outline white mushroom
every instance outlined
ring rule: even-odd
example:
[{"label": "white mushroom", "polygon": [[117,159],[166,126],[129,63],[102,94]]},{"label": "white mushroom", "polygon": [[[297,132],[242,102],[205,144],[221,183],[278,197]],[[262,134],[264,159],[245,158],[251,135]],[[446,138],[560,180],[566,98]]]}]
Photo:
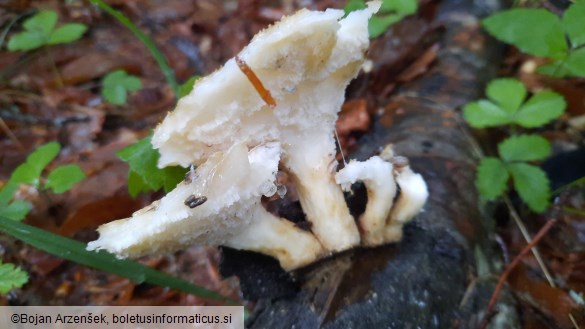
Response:
[{"label": "white mushroom", "polygon": [[[352,12],[345,18],[342,10],[328,10],[321,12],[302,10],[258,34],[237,57],[228,61],[224,67],[196,83],[191,93],[180,100],[177,106],[156,129],[152,141],[161,154],[159,166],[180,165],[186,167],[196,164],[197,170],[161,200],[125,219],[101,226],[99,239],[88,244],[89,250],[105,249],[122,257],[132,257],[175,250],[192,244],[221,245],[260,252],[277,258],[284,269],[289,270],[308,264],[322,256],[358,245],[361,239],[357,226],[346,205],[341,188],[335,181],[335,122],[343,101],[346,86],[358,73],[368,46],[368,20],[379,8],[380,2],[371,2],[365,10]],[[396,226],[413,216],[422,205],[401,205],[400,198],[391,212],[390,207],[396,191],[392,164],[375,157],[364,163],[351,162],[343,173],[338,174],[340,182],[365,181],[371,203],[360,220],[365,245],[375,245],[387,240],[387,226]],[[275,181],[279,164],[290,174],[312,231],[301,230],[292,223],[268,212],[261,204],[261,196],[271,196],[278,190]],[[403,191],[408,191],[408,176],[398,176],[397,180]]]}]

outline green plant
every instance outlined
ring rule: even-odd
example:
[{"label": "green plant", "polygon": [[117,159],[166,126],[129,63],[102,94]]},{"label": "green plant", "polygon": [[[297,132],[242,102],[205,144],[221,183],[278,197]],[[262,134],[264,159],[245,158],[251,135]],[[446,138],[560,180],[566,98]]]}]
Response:
[{"label": "green plant", "polygon": [[[122,260],[106,252],[87,251],[84,243],[57,235],[47,231],[0,216],[0,231],[24,242],[34,247],[61,258],[86,266],[125,277],[138,284],[147,283],[175,289],[182,291],[204,298],[217,300],[230,304],[238,303],[219,294],[156,270],[137,262],[128,260]],[[0,266],[0,286],[22,281],[22,274],[6,276],[14,278],[9,281],[2,282],[2,269]]]},{"label": "green plant", "polygon": [[[418,4],[416,0],[383,0],[379,12],[370,19],[368,28],[370,37],[375,38],[386,32],[391,25],[416,12],[418,7]],[[352,11],[365,8],[367,4],[362,0],[349,0],[344,8],[346,15]]]},{"label": "green plant", "polygon": [[35,49],[44,46],[71,42],[80,38],[88,28],[84,24],[78,23],[69,23],[56,27],[58,16],[55,11],[45,10],[37,13],[33,16],[24,21],[23,25],[24,31],[12,36],[7,45],[8,50],[13,51],[26,51]]},{"label": "green plant", "polygon": [[[131,196],[135,197],[142,192],[156,191],[162,188],[167,192],[173,189],[184,177],[186,169],[177,166],[160,169],[156,166],[160,155],[157,150],[153,149],[151,142],[152,135],[150,135],[121,150],[117,153],[120,158],[129,164],[130,169],[128,179],[128,189]],[[192,90],[195,83],[200,77],[198,76],[193,76],[185,82],[179,87],[179,97],[184,97]]]},{"label": "green plant", "polygon": [[102,79],[102,95],[104,99],[113,104],[118,105],[126,104],[127,99],[127,95],[129,92],[136,91],[142,88],[142,84],[139,78],[128,74],[123,70],[117,70],[109,73]]},{"label": "green plant", "polygon": [[18,267],[13,264],[7,263],[2,263],[0,260],[0,294],[6,294],[11,290],[15,288],[19,288],[23,286],[28,280],[28,274],[24,271]]},{"label": "green plant", "polygon": [[153,137],[150,135],[121,150],[117,153],[120,158],[128,163],[130,167],[128,179],[128,185],[129,193],[134,197],[142,192],[156,191],[162,188],[167,192],[173,189],[180,181],[184,179],[186,169],[179,167],[168,167],[161,169],[157,168],[157,163],[160,156],[157,150],[152,149],[151,138]]},{"label": "green plant", "polygon": [[173,70],[170,67],[165,57],[157,47],[152,39],[143,32],[127,17],[121,12],[116,10],[103,1],[101,0],[85,0],[95,5],[112,16],[132,32],[137,39],[147,48],[157,63],[174,93],[177,97],[179,94],[179,86],[175,78]]},{"label": "green plant", "polygon": [[29,185],[42,190],[51,190],[55,193],[62,193],[70,189],[74,185],[86,177],[79,166],[70,164],[59,166],[47,174],[44,179],[41,175],[48,164],[53,161],[60,151],[61,147],[57,142],[51,142],[41,146],[27,157],[26,161],[15,169],[6,183],[0,190],[0,215],[16,220],[21,220],[25,218],[33,206],[29,202],[22,200],[14,199],[14,195],[21,184]]},{"label": "green plant", "polygon": [[[515,189],[532,211],[539,212],[545,211],[551,192],[545,171],[527,162],[542,160],[549,156],[551,149],[550,143],[544,138],[538,135],[520,134],[513,134],[498,144],[498,157],[486,157],[481,160],[477,171],[476,184],[482,197],[488,200],[494,200],[500,196],[506,191],[511,176]],[[494,127],[510,125],[515,132],[517,126],[525,128],[534,128],[546,124],[561,115],[565,111],[566,104],[562,96],[552,91],[544,91],[537,93],[526,101],[527,92],[524,86],[520,81],[513,79],[496,79],[489,83],[486,92],[488,98],[467,104],[463,110],[465,120],[473,127],[477,128]]]},{"label": "green plant", "polygon": [[585,1],[581,0],[574,3],[566,10],[562,18],[544,9],[512,9],[497,13],[483,20],[483,25],[489,33],[501,41],[512,44],[524,52],[535,56],[549,58],[551,62],[538,68],[538,72],[558,77],[574,76],[579,77],[585,77]]}]

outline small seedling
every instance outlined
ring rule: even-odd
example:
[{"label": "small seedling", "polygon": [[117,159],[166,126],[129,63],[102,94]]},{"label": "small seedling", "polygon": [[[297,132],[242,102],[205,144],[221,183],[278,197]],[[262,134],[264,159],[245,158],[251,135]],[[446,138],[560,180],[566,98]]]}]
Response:
[{"label": "small seedling", "polygon": [[511,9],[494,14],[483,21],[483,25],[489,33],[501,41],[511,44],[526,53],[535,56],[549,58],[551,62],[538,68],[538,72],[558,77],[566,77],[570,76],[585,77],[585,18],[585,1],[577,1],[566,10],[562,18],[544,9]]},{"label": "small seedling", "polygon": [[28,274],[20,268],[15,266],[14,264],[6,263],[2,263],[0,260],[0,294],[5,294],[15,288],[19,288],[23,286],[28,280]]},{"label": "small seedling", "polygon": [[77,40],[84,34],[88,27],[80,23],[69,23],[56,27],[58,16],[56,11],[46,10],[39,12],[26,20],[23,24],[24,31],[14,35],[9,41],[7,46],[9,51],[26,51],[36,49],[48,45],[67,43]]},{"label": "small seedling", "polygon": [[7,182],[0,190],[0,215],[19,221],[25,218],[32,208],[32,205],[26,201],[13,199],[16,192],[21,184],[28,185],[44,190],[51,190],[55,193],[62,193],[70,189],[77,183],[85,178],[85,175],[79,166],[70,164],[57,167],[44,178],[41,175],[48,164],[53,161],[60,151],[61,147],[57,142],[51,142],[40,147],[28,156],[25,163],[21,164],[16,168]]},{"label": "small seedling", "polygon": [[118,105],[122,105],[126,104],[127,98],[127,94],[130,92],[136,91],[142,88],[142,84],[139,78],[128,74],[123,70],[117,70],[107,74],[102,81],[102,95],[104,99],[113,104]]},{"label": "small seedling", "polygon": [[[488,200],[494,200],[501,196],[507,189],[509,178],[512,177],[514,187],[532,211],[539,212],[544,211],[548,205],[550,193],[549,182],[545,172],[538,167],[528,163],[532,161],[541,161],[550,155],[551,149],[550,142],[539,135],[522,135],[513,135],[498,144],[498,157],[486,157],[481,160],[477,172],[476,185],[482,197]],[[548,123],[558,117],[564,112],[566,104],[562,96],[552,91],[543,91],[536,94],[525,102],[527,92],[524,86],[520,81],[513,79],[498,79],[491,82],[488,86],[486,92],[488,99],[470,103],[464,107],[463,112],[466,121],[475,128],[493,127],[511,125],[516,125],[525,128],[535,128]]]},{"label": "small seedling", "polygon": [[[370,37],[375,38],[381,35],[388,30],[389,27],[407,16],[414,14],[418,8],[418,4],[416,0],[383,0],[379,12],[370,19],[368,28]],[[344,8],[346,16],[349,12],[365,8],[367,4],[362,0],[349,0]]]}]

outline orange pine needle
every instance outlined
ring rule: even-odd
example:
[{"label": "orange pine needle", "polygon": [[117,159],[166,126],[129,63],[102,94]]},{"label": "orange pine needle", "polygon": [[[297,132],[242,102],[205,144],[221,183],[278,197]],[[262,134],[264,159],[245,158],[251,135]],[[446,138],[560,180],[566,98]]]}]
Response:
[{"label": "orange pine needle", "polygon": [[246,76],[258,93],[263,100],[272,108],[276,107],[276,103],[269,90],[265,88],[260,80],[257,76],[252,70],[243,60],[236,56],[235,59],[237,64],[240,69]]}]

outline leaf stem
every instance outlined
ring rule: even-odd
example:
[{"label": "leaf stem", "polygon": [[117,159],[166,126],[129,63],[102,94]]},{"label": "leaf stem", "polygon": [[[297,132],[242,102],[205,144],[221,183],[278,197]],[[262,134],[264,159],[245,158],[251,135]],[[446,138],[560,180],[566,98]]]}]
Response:
[{"label": "leaf stem", "polygon": [[48,57],[53,71],[55,75],[58,88],[61,89],[65,86],[64,85],[62,78],[52,55],[52,53],[49,48],[49,47],[45,45],[44,49]]}]

